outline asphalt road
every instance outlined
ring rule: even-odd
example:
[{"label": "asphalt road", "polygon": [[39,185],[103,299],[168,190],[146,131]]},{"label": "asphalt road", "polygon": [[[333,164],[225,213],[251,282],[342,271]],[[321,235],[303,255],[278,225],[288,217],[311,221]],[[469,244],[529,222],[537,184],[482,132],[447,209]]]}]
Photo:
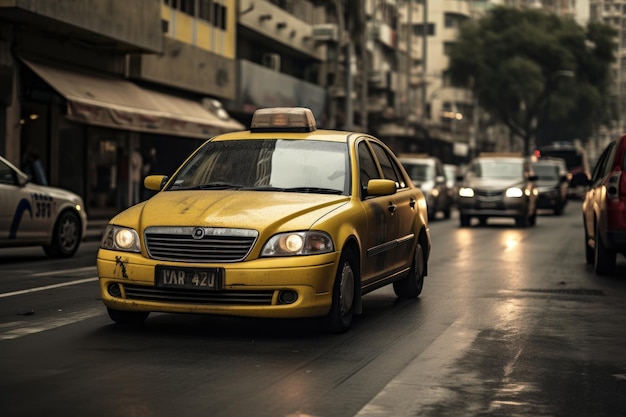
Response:
[{"label": "asphalt road", "polygon": [[261,320],[184,315],[153,314],[141,328],[126,328],[112,324],[98,298],[95,264],[96,242],[86,242],[72,260],[48,260],[39,248],[0,250],[0,414],[4,416],[114,416],[127,417],[194,416],[314,416],[318,417],[413,416],[437,417],[450,416],[623,416],[626,412],[626,328],[626,258],[619,256],[616,277],[597,277],[584,261],[580,203],[573,201],[562,216],[540,215],[536,227],[517,229],[510,220],[492,220],[486,226],[458,227],[458,217],[431,222],[433,250],[423,294],[417,301],[397,301],[391,288],[383,288],[364,297],[364,311],[349,332],[341,335],[323,334],[311,320]]}]

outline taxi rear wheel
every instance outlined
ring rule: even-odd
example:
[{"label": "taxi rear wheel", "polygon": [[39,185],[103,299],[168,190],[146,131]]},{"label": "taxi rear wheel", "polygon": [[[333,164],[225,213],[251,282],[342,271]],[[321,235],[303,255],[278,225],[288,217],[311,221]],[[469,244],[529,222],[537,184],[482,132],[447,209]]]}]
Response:
[{"label": "taxi rear wheel", "polygon": [[354,313],[355,289],[355,284],[359,282],[358,275],[357,259],[352,248],[346,248],[342,254],[337,272],[333,289],[332,304],[330,312],[325,318],[325,328],[332,333],[344,333],[351,325]]},{"label": "taxi rear wheel", "polygon": [[411,268],[408,275],[404,278],[393,283],[394,293],[400,298],[417,298],[421,293],[423,288],[425,267],[423,247],[418,240]]},{"label": "taxi rear wheel", "polygon": [[65,211],[60,215],[55,224],[51,244],[43,246],[44,251],[49,257],[60,258],[73,256],[78,249],[82,238],[81,233],[82,228],[79,217],[75,212],[69,211]]},{"label": "taxi rear wheel", "polygon": [[107,307],[107,311],[110,318],[116,323],[124,325],[138,325],[142,323],[146,320],[150,313],[148,312],[125,311],[108,308]]}]

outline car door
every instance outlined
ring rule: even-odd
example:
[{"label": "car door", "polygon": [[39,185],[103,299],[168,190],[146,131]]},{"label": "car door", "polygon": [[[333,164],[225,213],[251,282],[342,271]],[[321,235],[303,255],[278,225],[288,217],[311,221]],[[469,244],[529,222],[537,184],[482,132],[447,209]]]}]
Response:
[{"label": "car door", "polygon": [[44,231],[48,229],[47,225],[49,221],[42,216],[36,216],[37,212],[37,207],[33,207],[33,199],[40,195],[29,191],[28,184],[21,184],[18,174],[8,164],[0,160],[0,242],[4,245],[21,242],[39,241],[43,239],[45,234]]},{"label": "car door", "polygon": [[417,209],[417,200],[405,180],[398,165],[388,149],[381,143],[374,141],[370,141],[373,150],[382,170],[384,178],[394,180],[396,184],[397,190],[395,194],[387,196],[387,209],[389,232],[389,245],[385,259],[386,273],[399,271],[410,266],[412,259],[412,250],[416,238],[414,228]]},{"label": "car door", "polygon": [[609,168],[610,157],[615,147],[615,142],[611,142],[604,150],[598,160],[591,176],[590,186],[586,192],[583,202],[583,207],[585,222],[585,226],[588,236],[595,240],[595,232],[596,218],[603,222],[603,211],[601,207],[604,200],[605,189],[603,181]]}]

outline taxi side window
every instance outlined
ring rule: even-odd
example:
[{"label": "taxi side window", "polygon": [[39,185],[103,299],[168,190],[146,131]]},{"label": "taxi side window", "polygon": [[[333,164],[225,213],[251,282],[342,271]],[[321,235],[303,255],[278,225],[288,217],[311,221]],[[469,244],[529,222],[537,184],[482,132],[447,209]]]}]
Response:
[{"label": "taxi side window", "polygon": [[15,179],[13,171],[9,166],[4,163],[5,162],[0,161],[0,183],[7,184],[15,185]]},{"label": "taxi side window", "polygon": [[376,179],[380,178],[380,177],[374,158],[367,146],[366,142],[360,142],[358,146],[359,171],[359,177],[360,183],[362,190],[367,189],[368,181],[371,179]]},{"label": "taxi side window", "polygon": [[377,158],[380,164],[383,171],[384,178],[392,180],[396,183],[396,188],[405,188],[406,185],[400,172],[401,172],[388,153],[383,147],[376,143],[371,142],[372,147]]}]

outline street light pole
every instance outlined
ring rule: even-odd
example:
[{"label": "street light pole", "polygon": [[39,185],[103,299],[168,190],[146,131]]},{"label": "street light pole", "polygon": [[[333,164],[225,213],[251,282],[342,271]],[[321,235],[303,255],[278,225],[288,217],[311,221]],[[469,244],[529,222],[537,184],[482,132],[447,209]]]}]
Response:
[{"label": "street light pole", "polygon": [[426,117],[427,95],[427,84],[426,80],[427,72],[427,52],[428,30],[428,0],[422,0],[423,4],[422,29],[422,75],[421,80],[422,82],[421,99],[422,110],[421,115],[421,123],[423,128],[424,128]]}]

